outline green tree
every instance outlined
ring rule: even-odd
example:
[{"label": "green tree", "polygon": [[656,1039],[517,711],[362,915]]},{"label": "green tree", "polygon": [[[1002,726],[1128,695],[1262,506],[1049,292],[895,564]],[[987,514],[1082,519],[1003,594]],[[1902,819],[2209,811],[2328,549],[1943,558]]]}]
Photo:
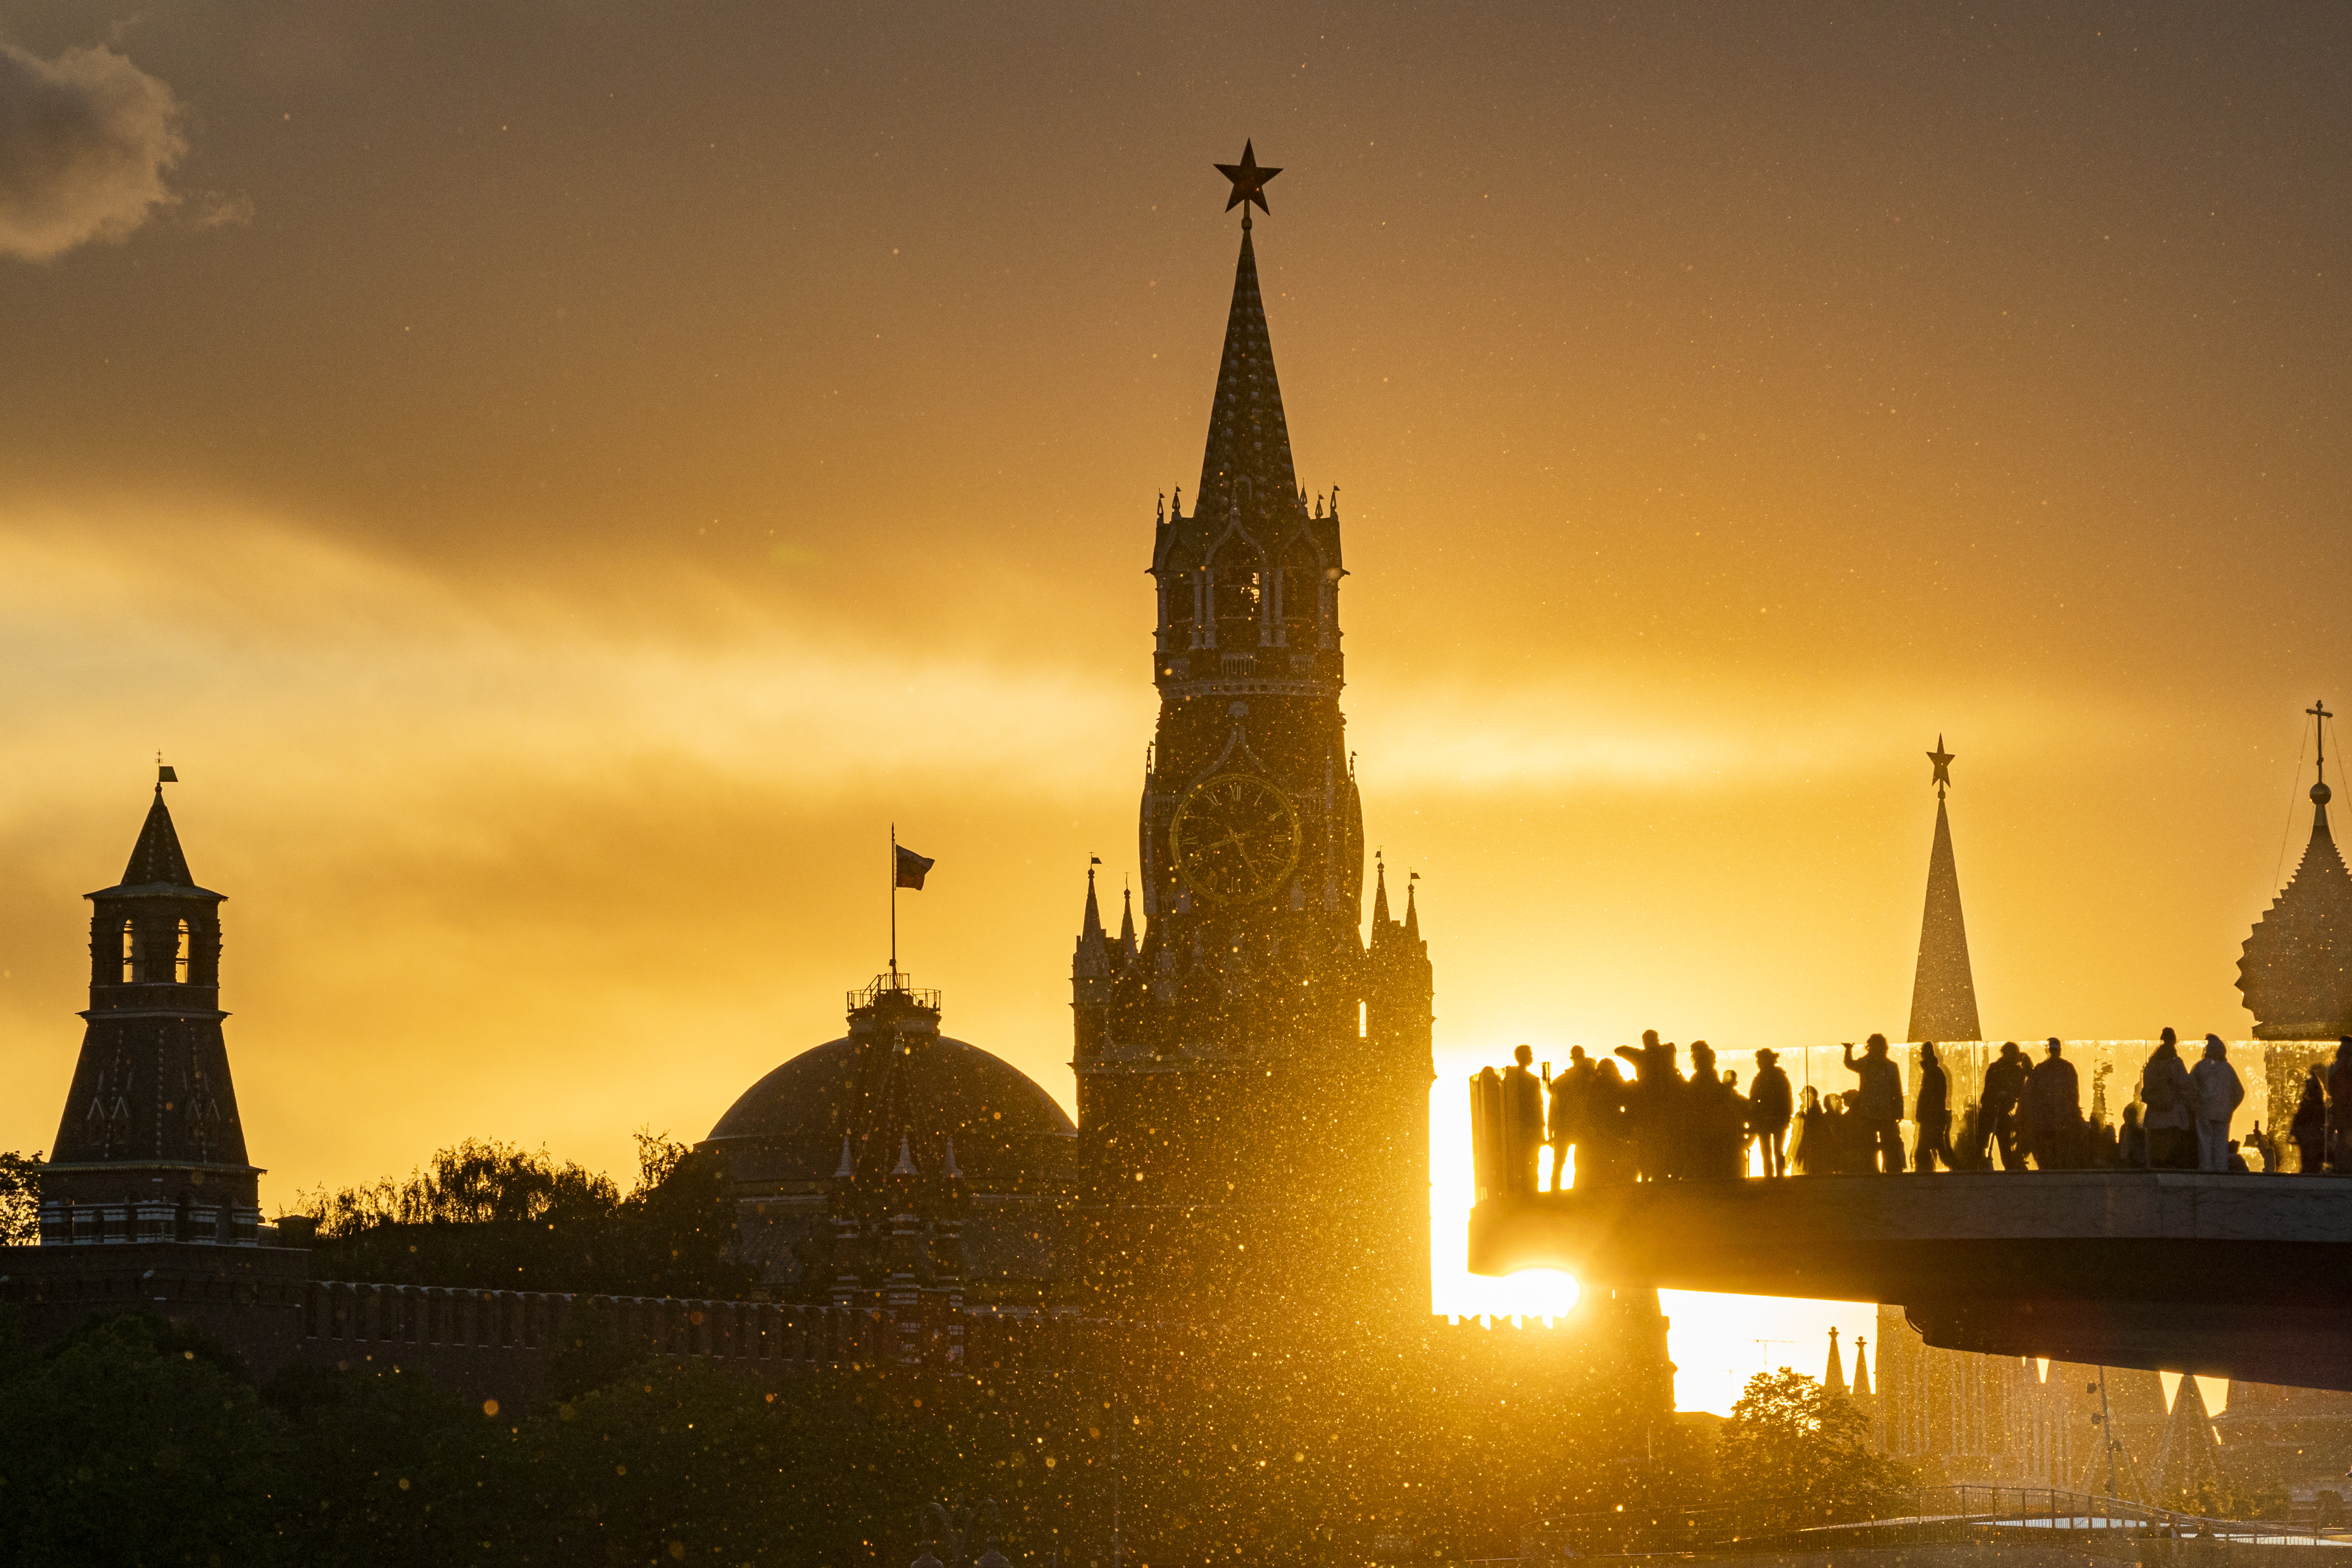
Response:
[{"label": "green tree", "polygon": [[29,1156],[12,1151],[0,1152],[0,1245],[30,1245],[38,1242],[38,1217],[43,1155],[38,1150]]},{"label": "green tree", "polygon": [[275,1448],[272,1426],[235,1357],[202,1337],[146,1316],[128,1315],[91,1322],[44,1355],[7,1355],[0,1370],[0,1532],[14,1563],[105,1563],[129,1565],[240,1563],[257,1560],[267,1539]]},{"label": "green tree", "polygon": [[1717,1493],[1721,1500],[1742,1506],[1743,1533],[1763,1529],[1865,1519],[1894,1506],[1914,1481],[1906,1468],[1870,1451],[1867,1420],[1849,1399],[1828,1392],[1817,1380],[1787,1369],[1752,1376],[1718,1435]]}]

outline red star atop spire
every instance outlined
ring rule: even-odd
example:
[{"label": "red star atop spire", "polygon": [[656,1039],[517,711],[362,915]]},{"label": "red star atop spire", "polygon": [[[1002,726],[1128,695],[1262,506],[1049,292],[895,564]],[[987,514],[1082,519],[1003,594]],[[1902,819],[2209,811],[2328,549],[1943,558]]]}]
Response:
[{"label": "red star atop spire", "polygon": [[1213,166],[1233,184],[1226,211],[1244,203],[1255,203],[1261,211],[1270,211],[1264,195],[1264,185],[1281,172],[1280,168],[1262,168],[1255,163],[1252,142],[1246,140],[1240,163],[1232,165],[1218,164]]}]

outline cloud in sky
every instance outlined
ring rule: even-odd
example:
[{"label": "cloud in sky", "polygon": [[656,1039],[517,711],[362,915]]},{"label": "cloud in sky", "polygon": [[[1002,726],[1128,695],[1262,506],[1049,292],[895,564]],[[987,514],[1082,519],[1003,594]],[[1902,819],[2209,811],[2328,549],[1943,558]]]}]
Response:
[{"label": "cloud in sky", "polygon": [[[164,178],[187,153],[179,101],[169,85],[138,68],[128,58],[102,46],[67,49],[47,61],[13,45],[0,44],[0,254],[43,262],[91,240],[121,241],[145,223],[157,208],[176,201]],[[236,200],[207,201],[202,221],[235,221]]]}]

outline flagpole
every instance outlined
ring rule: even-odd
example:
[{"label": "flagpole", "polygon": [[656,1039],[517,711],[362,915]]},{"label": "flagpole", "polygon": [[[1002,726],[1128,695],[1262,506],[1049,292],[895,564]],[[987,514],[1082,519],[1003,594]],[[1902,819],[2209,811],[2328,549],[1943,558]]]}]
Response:
[{"label": "flagpole", "polygon": [[898,851],[894,822],[890,833],[891,846],[890,867],[890,959],[889,967],[892,984],[895,988],[898,973],[896,936],[896,896],[898,879],[897,868]]}]

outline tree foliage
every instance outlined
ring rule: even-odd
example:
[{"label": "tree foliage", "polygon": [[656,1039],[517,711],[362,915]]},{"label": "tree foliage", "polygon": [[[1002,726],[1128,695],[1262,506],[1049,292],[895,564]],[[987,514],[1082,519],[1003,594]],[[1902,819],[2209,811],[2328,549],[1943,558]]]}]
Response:
[{"label": "tree foliage", "polygon": [[[995,1503],[1002,1549],[1013,1562],[1082,1563],[1108,1557],[1115,1499],[1129,1562],[1284,1567],[1368,1560],[1382,1539],[1411,1539],[1415,1562],[1510,1555],[1531,1516],[1641,1500],[1645,1485],[1680,1490],[1688,1479],[1639,1474],[1651,1436],[1606,1399],[1606,1369],[1581,1358],[1524,1355],[1515,1335],[1438,1325],[1431,1334],[1225,1338],[1171,1331],[1142,1345],[1128,1333],[1080,1341],[1044,1363],[962,1374],[890,1363],[808,1367],[763,1380],[719,1364],[609,1356],[601,1371],[579,1363],[527,1413],[463,1400],[383,1361],[289,1368],[256,1391],[232,1358],[157,1321],[137,1318],[98,1323],[44,1355],[0,1348],[0,1562],[348,1565],[649,1562],[904,1565],[921,1549],[925,1505]],[[1497,1361],[1521,1363],[1519,1379],[1489,1375]]]},{"label": "tree foliage", "polygon": [[17,1563],[151,1564],[249,1561],[261,1543],[257,1522],[271,1493],[273,1442],[265,1412],[236,1361],[210,1342],[152,1319],[131,1316],[94,1323],[42,1355],[0,1352],[0,1536]]},{"label": "tree foliage", "polygon": [[32,1245],[38,1241],[38,1217],[43,1155],[38,1150],[29,1156],[12,1151],[0,1152],[0,1245]]},{"label": "tree foliage", "polygon": [[758,1281],[755,1271],[733,1259],[734,1206],[725,1171],[717,1161],[662,1136],[640,1131],[638,1184],[625,1197],[608,1176],[495,1141],[469,1140],[438,1152],[409,1176],[298,1199],[298,1209],[319,1221],[314,1272],[327,1278],[443,1286],[697,1297],[733,1297],[747,1293]]},{"label": "tree foliage", "polygon": [[1819,1381],[1785,1368],[1752,1376],[1718,1434],[1717,1491],[1722,1500],[1739,1505],[1759,1529],[1865,1519],[1885,1512],[1914,1482],[1906,1468],[1870,1450],[1868,1421],[1849,1398],[1827,1390]]}]

